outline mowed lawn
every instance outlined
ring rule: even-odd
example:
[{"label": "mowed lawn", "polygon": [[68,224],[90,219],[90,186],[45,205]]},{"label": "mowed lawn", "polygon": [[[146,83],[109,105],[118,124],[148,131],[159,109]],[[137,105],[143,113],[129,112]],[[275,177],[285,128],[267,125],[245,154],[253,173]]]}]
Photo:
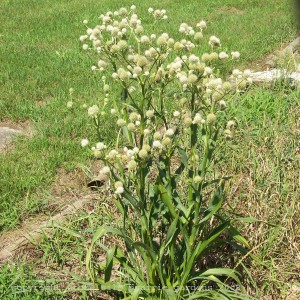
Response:
[{"label": "mowed lawn", "polygon": [[[56,176],[58,168],[73,170],[81,163],[87,163],[88,157],[80,147],[80,140],[88,135],[89,127],[86,110],[81,108],[83,103],[94,104],[101,96],[101,75],[92,73],[91,68],[95,58],[83,52],[78,37],[86,31],[81,20],[88,19],[91,26],[96,25],[98,15],[109,10],[113,11],[121,6],[130,6],[133,1],[88,0],[2,0],[0,4],[0,61],[0,122],[28,123],[33,134],[30,138],[21,137],[15,142],[13,150],[5,154],[0,154],[0,232],[13,228],[30,215],[35,214],[44,209],[49,197],[46,192]],[[208,24],[206,38],[213,34],[220,38],[225,50],[238,50],[241,54],[240,66],[245,66],[269,53],[295,37],[295,22],[289,0],[255,0],[251,1],[237,0],[169,0],[167,1],[136,1],[136,5],[146,28],[152,28],[153,24],[147,12],[148,7],[165,8],[169,17],[160,28],[174,37],[179,37],[178,28],[181,22],[187,22],[194,25],[202,19],[206,20]],[[111,123],[108,118],[103,125],[103,139],[108,143],[112,140]],[[73,88],[74,110],[68,110],[66,104],[70,99],[69,88]],[[120,96],[116,90],[115,97]]]}]

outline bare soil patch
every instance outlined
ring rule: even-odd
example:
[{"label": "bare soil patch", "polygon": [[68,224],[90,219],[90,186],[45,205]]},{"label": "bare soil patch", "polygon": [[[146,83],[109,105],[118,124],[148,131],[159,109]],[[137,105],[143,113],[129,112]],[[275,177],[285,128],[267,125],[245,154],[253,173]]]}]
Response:
[{"label": "bare soil patch", "polygon": [[59,224],[63,224],[67,218],[81,210],[85,207],[92,210],[89,206],[94,201],[100,201],[100,197],[99,193],[91,190],[87,185],[91,178],[94,178],[99,170],[100,165],[97,163],[92,166],[89,176],[86,175],[83,170],[79,168],[72,171],[67,171],[64,169],[58,169],[57,173],[57,177],[46,196],[41,194],[40,197],[47,198],[47,204],[44,209],[44,214],[40,214],[32,217],[28,217],[24,218],[23,222],[19,228],[8,232],[0,233],[0,264],[12,258],[16,252],[20,253],[24,250],[29,248],[34,247],[33,241],[38,242],[44,233],[50,233],[53,223]]},{"label": "bare soil patch", "polygon": [[2,120],[4,121],[0,121],[0,153],[6,153],[7,151],[11,151],[13,148],[13,141],[18,135],[22,135],[28,137],[32,136],[34,133],[30,122],[28,121],[20,122],[16,123],[10,120]]}]

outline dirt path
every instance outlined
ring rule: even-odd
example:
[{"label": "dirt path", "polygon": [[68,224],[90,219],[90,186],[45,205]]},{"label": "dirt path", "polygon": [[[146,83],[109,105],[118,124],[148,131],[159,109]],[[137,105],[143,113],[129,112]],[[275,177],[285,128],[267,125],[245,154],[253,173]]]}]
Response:
[{"label": "dirt path", "polygon": [[14,231],[6,232],[0,236],[0,265],[12,259],[16,251],[24,247],[30,243],[34,242],[38,242],[42,237],[44,233],[51,233],[53,223],[58,224],[62,224],[66,221],[67,217],[74,214],[78,211],[82,209],[85,205],[92,202],[97,199],[96,195],[88,195],[77,200],[73,203],[68,205],[62,211],[51,217],[38,217],[33,220],[28,224],[26,224],[19,229]]}]

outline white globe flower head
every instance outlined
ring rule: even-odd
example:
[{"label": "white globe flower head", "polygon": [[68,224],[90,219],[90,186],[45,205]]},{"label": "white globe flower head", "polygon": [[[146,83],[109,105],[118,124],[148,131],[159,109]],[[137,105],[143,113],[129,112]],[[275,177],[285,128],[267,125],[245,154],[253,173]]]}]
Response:
[{"label": "white globe flower head", "polygon": [[135,147],[132,149],[135,154],[138,154],[140,149],[137,147]]},{"label": "white globe flower head", "polygon": [[235,77],[239,77],[238,76],[242,75],[242,73],[239,69],[235,69],[232,71],[232,75]]},{"label": "white globe flower head", "polygon": [[120,186],[116,188],[115,194],[120,195],[118,194],[123,194],[124,192],[124,187],[122,186]]},{"label": "white globe flower head", "polygon": [[145,136],[149,136],[151,132],[151,130],[147,128],[146,129],[145,128],[143,132]]},{"label": "white globe flower head", "polygon": [[248,69],[244,70],[244,74],[243,72],[244,77],[251,77],[252,75],[252,73],[250,69]]},{"label": "white globe flower head", "polygon": [[103,87],[103,91],[106,93],[108,93],[110,88],[108,84],[105,84]]},{"label": "white globe flower head", "polygon": [[72,101],[68,101],[67,104],[67,108],[71,109],[73,106],[73,102]]},{"label": "white globe flower head", "polygon": [[219,53],[219,58],[222,60],[224,60],[228,58],[229,57],[227,53],[223,51]]},{"label": "white globe flower head", "polygon": [[128,162],[127,166],[129,170],[135,170],[137,167],[137,162],[134,160],[132,160]]},{"label": "white globe flower head", "polygon": [[102,168],[99,173],[102,175],[109,175],[110,173],[110,168],[107,166],[106,166]]},{"label": "white globe flower head", "polygon": [[198,176],[195,176],[193,180],[195,183],[199,183],[203,181],[202,177],[201,177],[197,175]]},{"label": "white globe flower head", "polygon": [[151,7],[149,7],[148,10],[149,13],[153,13],[154,11],[155,10]]},{"label": "white globe flower head", "polygon": [[97,67],[96,66],[92,66],[91,69],[92,71],[96,71],[97,69]]},{"label": "white globe flower head", "polygon": [[177,118],[178,117],[180,116],[180,112],[178,111],[174,111],[173,116]]},{"label": "white globe flower head", "polygon": [[87,139],[82,139],[81,142],[81,147],[85,147],[89,144],[89,140]]},{"label": "white globe flower head", "polygon": [[85,25],[88,24],[88,20],[84,19],[86,20],[83,20],[83,24]]},{"label": "white globe flower head", "polygon": [[166,131],[165,135],[169,137],[172,137],[174,134],[175,133],[173,129],[171,128],[170,128]]},{"label": "white globe flower head", "polygon": [[196,114],[192,122],[194,124],[201,124],[203,119],[199,113],[196,113]]},{"label": "white globe flower head", "polygon": [[159,140],[155,140],[154,142],[153,140],[153,148],[161,148],[162,146],[161,142]]},{"label": "white globe flower head", "polygon": [[198,22],[196,26],[201,29],[206,29],[207,27],[207,25],[205,21],[203,20],[202,19],[199,23]]},{"label": "white globe flower head", "polygon": [[115,159],[118,154],[118,152],[114,149],[110,151],[106,157],[109,159]]},{"label": "white globe flower head", "polygon": [[117,125],[120,127],[122,127],[126,125],[126,121],[123,119],[118,119],[117,121]]},{"label": "white globe flower head", "polygon": [[195,56],[197,55],[192,54],[191,56],[190,54],[189,61],[189,62],[194,63],[198,63],[200,61],[199,57]]},{"label": "white globe flower head", "polygon": [[89,37],[86,35],[81,35],[79,39],[82,43],[84,41]]},{"label": "white globe flower head", "polygon": [[96,145],[96,149],[101,150],[103,150],[107,148],[107,147],[104,143],[100,142],[99,141]]},{"label": "white globe flower head", "polygon": [[146,117],[150,119],[153,118],[154,115],[154,111],[150,110],[146,111]]},{"label": "white globe flower head", "polygon": [[213,73],[213,70],[209,67],[205,67],[204,70],[204,75],[209,76]]},{"label": "white globe flower head", "polygon": [[82,48],[84,49],[82,50],[86,50],[90,47],[86,44],[83,44]]},{"label": "white globe flower head", "polygon": [[143,35],[140,40],[142,44],[143,43],[149,43],[150,41],[149,37],[145,35]]},{"label": "white globe flower head", "polygon": [[129,8],[134,11],[135,9],[136,11],[136,6],[134,5],[133,5]]},{"label": "white globe flower head", "polygon": [[209,40],[209,45],[213,47],[217,47],[220,46],[220,39],[215,36],[211,36]]},{"label": "white globe flower head", "polygon": [[180,75],[179,80],[181,84],[186,84],[188,81],[188,77],[185,75]]},{"label": "white globe flower head", "polygon": [[111,111],[110,111],[112,115],[115,115],[117,111],[115,110],[117,109],[111,109]]},{"label": "white globe flower head", "polygon": [[226,127],[229,129],[231,129],[235,126],[235,122],[231,120],[229,121],[228,122]]},{"label": "white globe flower head", "polygon": [[240,53],[237,51],[233,51],[235,52],[231,52],[232,59],[239,59],[240,57]]},{"label": "white globe flower head", "polygon": [[100,110],[98,106],[96,105],[94,105],[88,108],[88,115],[92,117],[96,117],[100,112]]}]

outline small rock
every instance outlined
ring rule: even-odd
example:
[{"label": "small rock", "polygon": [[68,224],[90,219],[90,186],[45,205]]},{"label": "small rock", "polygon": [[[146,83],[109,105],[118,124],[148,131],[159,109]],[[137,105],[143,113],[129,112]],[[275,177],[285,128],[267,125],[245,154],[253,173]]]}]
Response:
[{"label": "small rock", "polygon": [[272,69],[268,71],[257,72],[253,73],[252,72],[253,82],[270,82],[275,81],[281,79],[291,79],[296,82],[299,82],[300,80],[300,73],[296,72],[289,72],[285,69]]},{"label": "small rock", "polygon": [[21,131],[19,130],[14,129],[7,127],[0,127],[0,150],[4,149],[8,144],[12,142],[13,139],[16,135],[21,133]]}]

